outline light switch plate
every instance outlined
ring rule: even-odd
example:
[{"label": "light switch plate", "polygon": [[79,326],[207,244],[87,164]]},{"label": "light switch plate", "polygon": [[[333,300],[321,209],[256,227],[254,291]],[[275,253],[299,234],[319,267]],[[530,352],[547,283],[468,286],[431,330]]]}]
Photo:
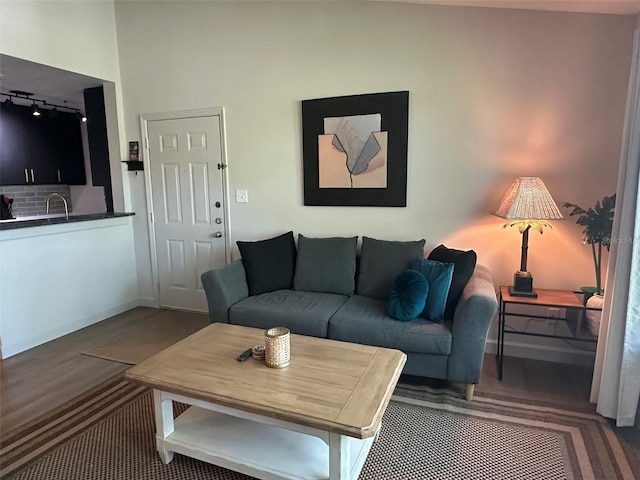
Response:
[{"label": "light switch plate", "polygon": [[236,203],[248,203],[248,190],[244,189],[236,189]]}]

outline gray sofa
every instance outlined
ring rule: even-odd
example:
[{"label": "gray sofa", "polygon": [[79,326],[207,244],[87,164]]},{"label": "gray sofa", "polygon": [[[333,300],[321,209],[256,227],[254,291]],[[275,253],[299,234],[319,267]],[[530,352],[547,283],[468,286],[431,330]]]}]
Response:
[{"label": "gray sofa", "polygon": [[[411,256],[418,251],[423,254],[424,241],[411,246],[412,252],[407,251],[406,245],[414,242],[385,242],[364,238],[358,269],[354,251],[354,262],[342,274],[343,281],[348,274],[352,274],[352,289],[339,286],[342,280],[337,279],[328,287],[317,284],[329,285],[332,270],[343,270],[344,260],[332,263],[330,259],[342,255],[334,245],[329,245],[322,260],[317,259],[304,279],[303,270],[310,267],[303,254],[312,250],[313,241],[300,236],[295,273],[291,287],[251,295],[244,259],[236,260],[222,268],[204,272],[202,282],[207,298],[211,322],[222,322],[265,329],[277,326],[287,327],[293,333],[397,349],[408,355],[403,374],[443,379],[466,384],[466,398],[471,401],[474,385],[479,383],[488,329],[497,309],[497,302],[490,271],[482,265],[475,265],[475,252],[471,275],[449,312],[440,323],[418,317],[408,321],[399,321],[390,317],[385,297],[389,283],[399,272],[411,267]],[[324,289],[337,290],[343,293],[319,291]],[[246,264],[250,266],[248,250]]]}]

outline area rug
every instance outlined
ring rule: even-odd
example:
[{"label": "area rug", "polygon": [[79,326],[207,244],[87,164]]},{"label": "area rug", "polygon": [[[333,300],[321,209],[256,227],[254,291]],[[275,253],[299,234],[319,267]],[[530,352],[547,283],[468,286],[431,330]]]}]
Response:
[{"label": "area rug", "polygon": [[156,354],[210,324],[208,315],[195,313],[166,310],[160,310],[159,313],[148,319],[143,320],[121,334],[105,342],[90,348],[82,352],[83,354],[113,361],[134,365]]},{"label": "area rug", "polygon": [[[639,471],[640,434],[635,428],[616,433],[608,421],[591,411],[570,409],[538,401],[517,399],[478,392],[472,402],[466,402],[461,392],[453,388],[434,388],[403,383],[398,386],[384,416],[382,430],[368,457],[359,479],[366,480],[453,479],[634,479],[634,472]],[[179,455],[167,466],[162,463],[155,449],[151,391],[130,383],[118,376],[17,430],[3,435],[0,445],[0,478],[20,480],[44,479],[57,480],[77,479],[90,480],[242,480],[250,477]],[[185,409],[185,405],[175,405],[176,415]]]}]

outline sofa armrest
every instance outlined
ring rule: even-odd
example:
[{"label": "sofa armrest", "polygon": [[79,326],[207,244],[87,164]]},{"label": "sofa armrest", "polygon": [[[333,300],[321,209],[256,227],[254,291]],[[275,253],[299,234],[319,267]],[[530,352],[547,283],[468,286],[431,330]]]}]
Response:
[{"label": "sofa armrest", "polygon": [[229,264],[222,268],[208,271],[202,274],[201,279],[208,303],[210,322],[213,323],[217,322],[228,323],[228,311],[231,306],[243,299],[248,297],[248,286],[244,267],[241,258]]},{"label": "sofa armrest", "polygon": [[464,289],[455,310],[452,327],[452,349],[448,365],[448,376],[450,380],[462,382],[469,384],[477,384],[480,379],[487,337],[491,323],[497,311],[498,306],[492,277],[488,269],[481,265],[476,265],[474,272]]}]

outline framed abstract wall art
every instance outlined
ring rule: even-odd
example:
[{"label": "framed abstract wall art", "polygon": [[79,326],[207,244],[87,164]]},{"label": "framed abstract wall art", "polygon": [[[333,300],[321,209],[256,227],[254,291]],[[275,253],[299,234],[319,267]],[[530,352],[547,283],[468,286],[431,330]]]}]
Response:
[{"label": "framed abstract wall art", "polygon": [[311,206],[383,206],[406,207],[408,116],[409,91],[392,92],[317,99],[302,101],[304,200],[304,204]]}]

